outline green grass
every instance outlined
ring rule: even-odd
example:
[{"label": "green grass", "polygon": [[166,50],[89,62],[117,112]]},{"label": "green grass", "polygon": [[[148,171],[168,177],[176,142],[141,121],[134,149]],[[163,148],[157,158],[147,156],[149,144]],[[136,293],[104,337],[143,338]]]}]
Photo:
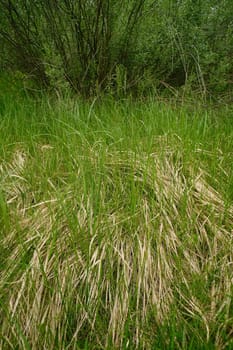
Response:
[{"label": "green grass", "polygon": [[233,345],[233,267],[233,109],[229,106],[217,110],[195,106],[176,106],[151,100],[142,102],[105,100],[89,102],[44,97],[37,100],[24,97],[13,99],[9,95],[1,98],[0,119],[0,213],[1,237],[0,260],[0,349],[224,349],[232,349]]}]

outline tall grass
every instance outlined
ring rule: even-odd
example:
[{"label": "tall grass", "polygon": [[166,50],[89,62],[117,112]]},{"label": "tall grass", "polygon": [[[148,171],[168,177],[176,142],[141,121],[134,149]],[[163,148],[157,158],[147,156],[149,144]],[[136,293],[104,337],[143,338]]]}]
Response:
[{"label": "tall grass", "polygon": [[68,99],[58,100],[43,98],[39,101],[23,98],[19,101],[6,98],[0,121],[0,219],[1,223],[0,280],[1,311],[0,348],[6,349],[231,349],[233,345],[233,305],[232,301],[233,263],[233,177],[232,163],[233,137],[232,109],[228,107],[217,111],[158,103],[154,101],[140,102],[104,100],[90,103]]}]

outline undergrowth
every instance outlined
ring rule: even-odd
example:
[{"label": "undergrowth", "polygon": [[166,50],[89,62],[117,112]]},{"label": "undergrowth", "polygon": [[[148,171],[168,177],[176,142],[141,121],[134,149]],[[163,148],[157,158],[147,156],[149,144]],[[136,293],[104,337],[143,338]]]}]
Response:
[{"label": "undergrowth", "polygon": [[232,109],[227,107],[217,110],[176,106],[152,101],[133,103],[129,101],[115,102],[111,100],[90,103],[68,99],[54,101],[46,97],[38,101],[27,98],[12,101],[7,97],[0,120],[0,221],[1,225],[0,278],[1,313],[0,318],[0,348],[6,349],[231,349],[233,345],[233,305],[232,301],[233,263],[233,178],[232,164],[233,138]]}]

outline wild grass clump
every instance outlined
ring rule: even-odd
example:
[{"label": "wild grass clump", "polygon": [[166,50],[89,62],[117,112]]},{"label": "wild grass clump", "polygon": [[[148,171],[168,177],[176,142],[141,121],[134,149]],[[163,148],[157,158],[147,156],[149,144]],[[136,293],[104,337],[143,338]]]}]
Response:
[{"label": "wild grass clump", "polygon": [[[0,348],[5,349],[73,349],[230,349],[232,345],[233,325],[232,291],[233,271],[233,209],[230,199],[227,203],[222,186],[212,179],[211,165],[207,168],[205,155],[200,163],[200,142],[209,138],[194,130],[195,138],[185,138],[175,133],[175,121],[167,133],[160,136],[155,121],[148,123],[148,110],[141,122],[131,119],[130,124],[134,134],[123,126],[123,115],[118,115],[108,128],[106,119],[100,120],[96,111],[92,126],[83,124],[79,115],[79,129],[72,118],[69,125],[61,115],[57,116],[56,127],[50,118],[42,125],[51,131],[41,133],[41,121],[31,120],[30,131],[16,131],[17,142],[7,142],[1,157],[1,192],[0,201],[2,233],[0,289],[1,299],[1,311]],[[218,144],[210,157],[216,165]],[[138,126],[142,122],[147,131],[139,135]],[[197,145],[193,152],[186,151],[192,148],[186,139]],[[117,138],[117,131],[122,126],[122,139]],[[225,149],[222,166],[229,155]],[[160,113],[154,106],[153,117]],[[77,109],[72,116],[77,115]]]}]

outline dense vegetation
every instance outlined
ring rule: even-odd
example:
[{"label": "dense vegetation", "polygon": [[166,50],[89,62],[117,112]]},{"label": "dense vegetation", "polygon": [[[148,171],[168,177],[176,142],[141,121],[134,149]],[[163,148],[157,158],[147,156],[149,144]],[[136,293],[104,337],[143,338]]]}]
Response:
[{"label": "dense vegetation", "polygon": [[92,104],[71,99],[54,100],[47,97],[38,100],[19,97],[15,99],[10,95],[3,98],[5,108],[1,115],[0,128],[0,218],[1,222],[0,275],[1,312],[0,317],[0,348],[5,349],[224,349],[233,349],[233,305],[232,301],[233,259],[233,171],[232,167],[233,135],[233,110],[229,106],[216,111],[190,106],[180,107],[148,100],[144,102],[116,101],[108,98],[101,102],[94,100]]},{"label": "dense vegetation", "polygon": [[214,94],[228,94],[232,91],[233,71],[233,4],[232,0],[181,0],[94,0],[90,1],[76,0],[39,0],[35,1],[21,0],[0,0],[0,68],[4,70],[13,70],[21,72],[24,79],[33,78],[40,86],[63,89],[69,88],[84,95],[98,94],[102,91],[123,95],[127,93],[140,94],[165,90],[174,93],[179,86],[187,91],[194,90],[203,95]]},{"label": "dense vegetation", "polygon": [[0,348],[16,350],[143,349],[189,350],[204,349],[233,350],[233,110],[231,103],[233,75],[233,0],[0,0],[0,282]]}]

